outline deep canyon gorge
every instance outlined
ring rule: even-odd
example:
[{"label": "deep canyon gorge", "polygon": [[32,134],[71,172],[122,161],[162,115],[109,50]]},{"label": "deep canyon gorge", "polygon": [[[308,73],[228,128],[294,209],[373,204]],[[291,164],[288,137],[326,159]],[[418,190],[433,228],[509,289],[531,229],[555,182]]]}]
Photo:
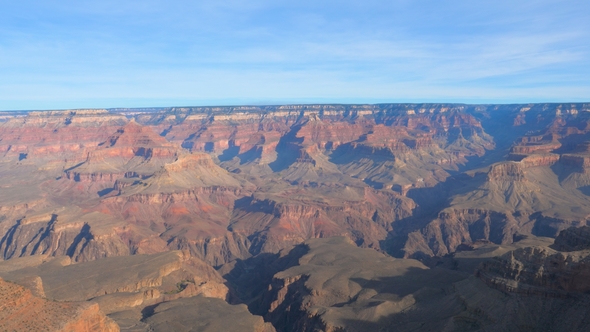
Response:
[{"label": "deep canyon gorge", "polygon": [[240,106],[2,112],[0,120],[0,330],[26,330],[45,324],[55,331],[390,331],[581,330],[589,328],[590,286],[590,103],[507,105],[419,104]]}]

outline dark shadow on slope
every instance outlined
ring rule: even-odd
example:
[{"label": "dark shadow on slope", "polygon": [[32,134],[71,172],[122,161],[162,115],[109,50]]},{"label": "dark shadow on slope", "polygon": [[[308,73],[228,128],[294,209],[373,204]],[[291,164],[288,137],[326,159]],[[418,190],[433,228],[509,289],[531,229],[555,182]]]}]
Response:
[{"label": "dark shadow on slope", "polygon": [[487,174],[483,173],[479,173],[472,176],[464,173],[448,177],[445,181],[439,183],[433,187],[412,189],[407,192],[406,196],[415,201],[418,207],[415,211],[414,216],[420,217],[431,216],[436,216],[443,209],[450,206],[450,200],[452,196],[465,194],[483,185],[487,180]]},{"label": "dark shadow on slope", "polygon": [[79,167],[85,163],[85,161],[83,162],[81,162],[69,168],[64,170],[64,172],[68,172],[74,170],[74,169]]},{"label": "dark shadow on slope", "polygon": [[13,241],[14,237],[14,235],[19,227],[22,219],[20,219],[16,221],[15,225],[9,228],[9,229],[0,241],[0,248],[4,247],[3,258],[4,260],[11,258],[14,253],[14,248],[12,252],[9,252],[9,249]]},{"label": "dark shadow on slope", "polygon": [[29,246],[30,245],[33,243],[35,243],[36,245],[37,238],[43,235],[45,231],[45,228],[43,227],[39,229],[38,233],[33,236],[26,245],[23,246],[20,253],[19,257],[21,257],[25,256],[26,253]]},{"label": "dark shadow on slope", "polygon": [[337,165],[342,165],[347,164],[352,162],[356,162],[362,159],[367,159],[374,163],[378,163],[390,161],[391,162],[395,161],[395,157],[393,153],[389,149],[385,148],[376,148],[377,153],[371,153],[363,152],[362,149],[355,149],[350,142],[339,146],[331,153],[329,157],[329,161]]},{"label": "dark shadow on slope", "polygon": [[114,188],[106,188],[104,189],[97,192],[97,194],[100,196],[98,197],[102,197],[109,194],[114,191]]},{"label": "dark shadow on slope", "polygon": [[452,196],[464,194],[469,192],[480,186],[487,181],[487,174],[483,173],[479,173],[472,177],[464,173],[447,178],[446,181],[439,183],[433,187],[425,188],[417,188],[409,190],[406,196],[415,201],[418,207],[414,209],[412,216],[393,222],[393,231],[389,233],[385,240],[380,241],[380,248],[394,257],[403,257],[404,253],[403,249],[407,241],[410,233],[421,230],[438,217],[439,213],[444,209],[450,206]]},{"label": "dark shadow on slope", "polygon": [[194,146],[194,142],[187,139],[181,143],[181,147],[188,150],[192,150],[192,149]]},{"label": "dark shadow on slope", "polygon": [[230,146],[230,147],[224,150],[222,154],[218,156],[218,159],[222,162],[228,161],[231,160],[238,155],[239,151],[239,147],[237,146]]},{"label": "dark shadow on slope", "polygon": [[443,288],[448,286],[455,282],[465,279],[468,275],[444,269],[437,268],[431,269],[424,269],[416,267],[409,267],[403,275],[375,278],[376,279],[351,278],[350,280],[359,284],[362,288],[375,290],[378,294],[392,294],[396,296],[400,299],[408,295],[415,293],[421,289],[426,288]]},{"label": "dark shadow on slope", "polygon": [[262,157],[262,148],[256,146],[243,153],[238,155],[238,157],[240,160],[240,165],[247,164],[245,163],[256,161],[254,160],[258,159]]},{"label": "dark shadow on slope", "polygon": [[[421,322],[427,331],[443,330],[449,319],[465,310],[465,307],[457,296],[452,293],[452,283],[466,279],[469,275],[443,269],[423,269],[415,267],[410,267],[401,275],[377,278],[373,279],[351,278],[350,283],[359,285],[365,290],[372,289],[377,294],[368,299],[359,300],[357,295],[372,293],[364,291],[360,292],[348,301],[335,304],[329,307],[334,308],[353,306],[360,315],[351,317],[341,317],[336,321],[331,321],[331,315],[320,317],[309,317],[309,312],[301,312],[301,307],[305,308],[305,301],[310,292],[298,281],[289,285],[281,307],[274,310],[273,315],[267,315],[278,331],[314,331],[325,330],[329,327],[335,328],[330,324],[345,321],[341,331],[393,331],[418,330]],[[418,294],[413,298],[417,301],[411,306],[411,310],[406,310],[399,312],[391,305],[379,306],[387,302],[397,302],[412,294]],[[370,321],[359,318],[364,316],[369,317],[361,312],[374,307],[381,318],[376,321]],[[320,310],[319,315],[324,311]],[[306,278],[302,278],[304,283]]]},{"label": "dark shadow on slope", "polygon": [[299,156],[299,144],[303,143],[304,137],[298,138],[297,135],[298,131],[300,130],[302,125],[300,124],[292,127],[291,131],[285,135],[281,137],[278,144],[276,149],[277,153],[277,159],[269,164],[269,166],[273,172],[279,172],[288,168],[292,164],[296,161]]},{"label": "dark shadow on slope", "polygon": [[236,200],[234,204],[234,210],[238,209],[242,211],[249,212],[261,212],[269,214],[272,213],[274,208],[273,205],[268,203],[268,201],[254,201],[253,196],[247,196]]},{"label": "dark shadow on slope", "polygon": [[167,303],[166,302],[162,302],[153,305],[149,305],[142,309],[141,313],[142,315],[142,321],[151,316],[155,313],[155,310],[157,306],[163,303]]},{"label": "dark shadow on slope", "polygon": [[512,116],[517,105],[505,105],[501,108],[493,111],[487,111],[483,113],[474,112],[470,113],[479,120],[485,133],[493,137],[495,148],[487,151],[482,157],[476,156],[468,157],[468,162],[464,165],[459,165],[459,173],[471,169],[487,167],[497,162],[505,160],[515,142],[521,137],[534,130],[544,129],[548,123],[540,123],[526,124],[519,126],[514,126],[514,119]]},{"label": "dark shadow on slope", "polygon": [[181,147],[190,150],[194,147],[195,143],[195,140],[201,136],[206,130],[206,126],[202,126],[195,132],[191,134],[181,143]]},{"label": "dark shadow on slope", "polygon": [[164,137],[172,130],[173,126],[172,125],[168,127],[163,130],[160,134],[160,136]]},{"label": "dark shadow on slope", "polygon": [[561,154],[574,152],[579,151],[579,145],[590,140],[590,132],[582,134],[574,134],[559,138],[558,140],[561,144],[561,147],[553,151],[553,153]]},{"label": "dark shadow on slope", "polygon": [[569,177],[571,174],[576,173],[584,173],[584,169],[581,167],[572,166],[568,165],[564,165],[562,162],[558,162],[551,166],[550,165],[551,170],[558,176],[558,180],[560,183]]},{"label": "dark shadow on slope", "polygon": [[536,236],[547,237],[555,238],[563,227],[564,224],[563,220],[546,216],[544,216],[542,212],[537,212],[532,214],[529,218],[530,220],[534,220],[534,225],[531,231],[532,234]]},{"label": "dark shadow on slope", "polygon": [[374,181],[368,178],[366,178],[362,181],[366,184],[371,187],[375,189],[383,189],[384,185],[383,183]]},{"label": "dark shadow on slope", "polygon": [[79,244],[84,240],[84,242],[82,246],[78,252],[80,253],[83,252],[84,248],[88,245],[89,241],[93,239],[93,235],[90,232],[90,227],[88,224],[84,224],[84,225],[81,229],[79,234],[75,237],[72,243],[66,252],[66,255],[72,258],[76,252],[76,250]]},{"label": "dark shadow on slope", "polygon": [[582,186],[577,189],[585,195],[588,196],[590,196],[590,186]]},{"label": "dark shadow on slope", "polygon": [[[56,222],[57,220],[57,216],[56,214],[52,214],[51,219],[48,223],[43,233],[40,237],[33,249],[31,253],[33,255],[37,253],[42,242],[51,235],[51,233],[53,230],[53,226]],[[45,250],[44,252],[41,253],[45,253]]]},{"label": "dark shadow on slope", "polygon": [[[325,327],[322,323],[320,317],[308,317],[302,304],[304,296],[309,295],[309,291],[305,286],[305,282],[309,279],[309,275],[304,275],[298,280],[285,287],[287,291],[283,299],[278,306],[272,312],[265,315],[264,319],[272,324],[277,331],[284,332],[315,331],[326,331]],[[316,327],[313,331],[311,327]]]},{"label": "dark shadow on slope", "polygon": [[204,146],[204,151],[208,153],[210,153],[214,152],[215,146],[214,147],[214,142],[206,142]]},{"label": "dark shadow on slope", "polygon": [[231,271],[223,276],[226,281],[226,284],[231,291],[231,297],[228,301],[233,304],[242,303],[247,305],[250,312],[256,315],[264,315],[268,312],[270,303],[275,299],[269,299],[268,289],[274,275],[279,272],[287,269],[298,264],[300,258],[308,252],[309,248],[305,244],[301,244],[293,247],[286,255],[284,250],[277,254],[263,253],[245,260],[239,259],[235,261],[234,266]]}]

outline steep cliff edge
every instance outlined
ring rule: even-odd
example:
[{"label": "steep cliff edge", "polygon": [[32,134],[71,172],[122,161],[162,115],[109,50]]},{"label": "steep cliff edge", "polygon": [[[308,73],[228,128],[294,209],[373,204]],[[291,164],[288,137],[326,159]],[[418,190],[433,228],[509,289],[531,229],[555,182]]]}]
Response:
[{"label": "steep cliff edge", "polygon": [[[386,242],[404,249],[404,256],[443,255],[454,251],[459,245],[483,239],[506,244],[518,233],[554,236],[563,228],[586,223],[590,177],[586,171],[588,120],[584,105],[514,105],[386,104],[378,105],[304,105],[180,108],[118,114],[103,110],[85,110],[31,113],[27,116],[12,118],[0,125],[1,144],[27,139],[32,143],[33,135],[16,135],[18,126],[37,132],[43,145],[56,140],[79,145],[78,149],[46,154],[41,159],[23,150],[20,156],[8,151],[0,169],[0,174],[11,181],[0,187],[2,210],[0,253],[4,259],[35,254],[66,255],[78,261],[139,253],[153,253],[171,249],[185,249],[215,265],[262,252],[273,252],[310,238],[345,235],[361,246],[390,250]],[[497,163],[496,140],[505,148],[504,125],[517,125],[513,136],[524,133],[511,148],[507,160]],[[457,174],[475,164],[489,166],[488,171],[474,171],[458,186],[445,191],[439,188],[455,186]],[[67,153],[67,161],[45,163]],[[443,203],[429,204],[430,197]],[[423,191],[428,199],[416,199]]]},{"label": "steep cliff edge", "polygon": [[66,178],[79,182],[94,182],[104,180],[112,182],[120,177],[132,176],[137,177],[146,177],[158,170],[167,163],[174,161],[182,149],[171,143],[148,128],[131,121],[123,127],[118,129],[115,133],[99,144],[95,150],[88,152],[86,160],[82,163],[65,171]]},{"label": "steep cliff edge", "polygon": [[450,190],[446,206],[430,221],[419,230],[412,230],[404,250],[406,257],[421,257],[421,255],[440,256],[453,252],[463,243],[472,243],[478,240],[488,240],[498,244],[510,243],[520,234],[555,237],[562,230],[572,226],[579,226],[587,224],[590,213],[588,196],[579,189],[588,183],[588,176],[585,170],[574,169],[564,161],[564,156],[553,153],[534,154],[525,157],[518,161],[505,161],[492,164],[486,172],[480,171],[459,182],[465,186],[454,191]]},{"label": "steep cliff edge", "polygon": [[490,286],[510,293],[535,294],[550,297],[568,298],[576,293],[587,293],[590,289],[590,252],[587,247],[590,240],[589,226],[578,228],[572,228],[562,231],[555,241],[553,247],[557,249],[567,249],[563,251],[558,251],[545,247],[528,247],[515,250],[484,263],[478,268],[476,275]]},{"label": "steep cliff edge", "polygon": [[344,235],[362,247],[379,248],[380,242],[386,238],[396,221],[410,216],[415,206],[413,201],[394,192],[348,186],[332,185],[325,185],[314,188],[293,189],[271,194],[256,193],[250,198],[244,199],[235,207],[230,226],[233,232],[251,234],[251,253],[256,254],[263,252],[276,252],[291,245],[295,245],[311,238],[320,238]]},{"label": "steep cliff edge", "polygon": [[0,125],[0,153],[3,157],[3,161],[20,161],[25,163],[36,164],[43,161],[46,168],[53,167],[58,168],[72,166],[84,159],[86,154],[104,140],[119,127],[129,122],[123,115],[110,113],[106,110],[68,110],[70,111],[30,112],[27,116],[12,118]]},{"label": "steep cliff edge", "polygon": [[[296,322],[297,328],[377,330],[391,326],[402,330],[431,329],[524,329],[541,325],[525,319],[541,320],[553,304],[569,313],[572,297],[584,300],[575,275],[585,275],[585,235],[558,232],[568,227],[587,225],[590,214],[590,113],[584,104],[486,105],[384,104],[380,105],[304,105],[185,108],[126,111],[87,110],[40,112],[0,120],[0,258],[0,275],[12,276],[38,294],[61,299],[94,301],[120,322],[152,327],[176,315],[194,324],[185,307],[202,308],[206,303],[191,297],[198,294],[239,301],[241,291],[228,291],[215,268],[234,267],[227,280],[243,274],[254,276],[247,262],[256,261],[255,268],[273,270],[267,284],[255,288],[262,296],[247,296],[249,308],[284,329],[294,328],[286,322]],[[480,259],[462,260],[456,272],[425,267],[456,262],[467,251],[498,247],[486,253],[488,258],[513,249],[529,234],[557,237],[553,249],[520,249],[480,270],[491,279],[468,278],[465,269]],[[510,315],[517,328],[497,323],[508,312],[489,308],[480,294],[485,294],[496,307],[526,305],[527,319]],[[279,269],[270,265],[304,242],[310,256],[300,261],[304,253]],[[22,268],[1,270],[2,264],[27,258],[42,263]],[[227,307],[220,300],[210,305],[246,318],[245,308]],[[396,260],[379,253],[383,252],[423,260]],[[128,275],[120,266],[131,266],[142,275]],[[86,273],[98,270],[117,271],[117,276]],[[255,329],[263,328],[260,318],[248,317]],[[550,326],[585,327],[583,318],[572,324]],[[552,299],[546,304],[536,304],[535,296]],[[219,322],[219,314],[206,318]],[[383,273],[368,276],[365,270]],[[59,283],[71,285],[72,293]],[[80,282],[69,275],[85,277]]]},{"label": "steep cliff edge", "polygon": [[586,250],[590,250],[590,227],[586,226],[581,227],[574,227],[563,230],[559,234],[555,239],[554,243],[552,247],[556,250],[564,252],[569,252]]},{"label": "steep cliff edge", "polygon": [[[399,330],[408,330],[419,327],[423,329],[442,329],[448,319],[461,311],[461,305],[445,297],[445,285],[464,279],[463,275],[446,270],[431,270],[415,260],[397,259],[390,258],[369,249],[358,248],[344,238],[308,240],[303,245],[309,248],[307,253],[300,258],[298,264],[274,275],[268,294],[263,301],[268,311],[266,317],[279,331],[308,331],[317,330],[328,331]],[[428,319],[424,319],[423,315],[426,308],[438,307],[438,312],[430,311]]]},{"label": "steep cliff edge", "polygon": [[[222,268],[231,287],[237,287],[236,294],[243,296],[252,310],[263,315],[279,331],[365,331],[370,330],[393,331],[434,330],[462,331],[499,330],[513,331],[529,330],[586,330],[590,323],[586,313],[590,300],[587,294],[587,250],[574,253],[560,253],[547,247],[551,243],[548,238],[523,238],[514,245],[499,245],[483,242],[447,258],[455,262],[446,268],[441,260],[440,267],[428,268],[416,260],[391,258],[370,250],[358,248],[345,238],[313,239],[295,247],[290,251],[274,257],[263,255]],[[249,288],[257,282],[268,285]],[[475,271],[473,263],[483,262]],[[274,273],[273,278],[266,278],[265,273]],[[567,232],[580,232],[574,229]]]},{"label": "steep cliff edge", "polygon": [[[225,300],[228,296],[228,288],[223,284],[223,280],[212,267],[200,260],[192,257],[185,252],[171,251],[163,253],[150,255],[138,255],[107,258],[89,262],[74,264],[67,258],[54,258],[40,264],[0,273],[3,278],[22,284],[31,285],[30,278],[38,278],[46,297],[54,301],[90,301],[99,305],[102,311],[108,314],[129,310],[140,310],[164,302],[199,295]],[[0,267],[12,265],[10,261],[0,263]]]}]

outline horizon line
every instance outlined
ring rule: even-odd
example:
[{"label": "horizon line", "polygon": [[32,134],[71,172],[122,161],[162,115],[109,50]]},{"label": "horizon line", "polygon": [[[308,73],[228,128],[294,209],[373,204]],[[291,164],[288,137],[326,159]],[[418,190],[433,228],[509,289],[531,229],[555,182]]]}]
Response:
[{"label": "horizon line", "polygon": [[266,107],[289,106],[307,106],[316,105],[320,106],[329,105],[352,106],[357,106],[368,105],[372,106],[385,105],[459,105],[474,106],[497,105],[507,106],[512,105],[531,105],[546,104],[550,105],[559,104],[590,104],[590,101],[580,102],[567,101],[561,102],[554,101],[548,102],[538,102],[490,103],[445,102],[389,102],[367,103],[323,102],[315,103],[311,102],[293,103],[254,103],[232,104],[205,104],[201,105],[147,106],[140,106],[126,107],[122,106],[114,107],[87,107],[65,108],[29,109],[2,109],[0,112],[17,112],[22,113],[29,112],[62,111],[98,110],[108,110],[106,111],[129,109],[129,110],[152,109],[190,108],[202,108],[219,107],[223,108],[234,107]]}]

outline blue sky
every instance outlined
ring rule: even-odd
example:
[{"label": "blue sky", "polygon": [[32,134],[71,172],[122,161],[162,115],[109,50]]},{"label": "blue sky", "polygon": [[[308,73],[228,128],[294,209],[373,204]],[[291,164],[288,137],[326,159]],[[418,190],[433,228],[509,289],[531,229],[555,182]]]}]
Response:
[{"label": "blue sky", "polygon": [[414,102],[452,102],[485,103],[590,101],[590,2],[586,0],[556,1],[541,0],[503,1],[430,0],[296,1],[269,0],[219,1],[84,1],[80,0],[40,1],[3,1],[0,13],[0,110],[120,107],[336,102],[345,103]]}]

